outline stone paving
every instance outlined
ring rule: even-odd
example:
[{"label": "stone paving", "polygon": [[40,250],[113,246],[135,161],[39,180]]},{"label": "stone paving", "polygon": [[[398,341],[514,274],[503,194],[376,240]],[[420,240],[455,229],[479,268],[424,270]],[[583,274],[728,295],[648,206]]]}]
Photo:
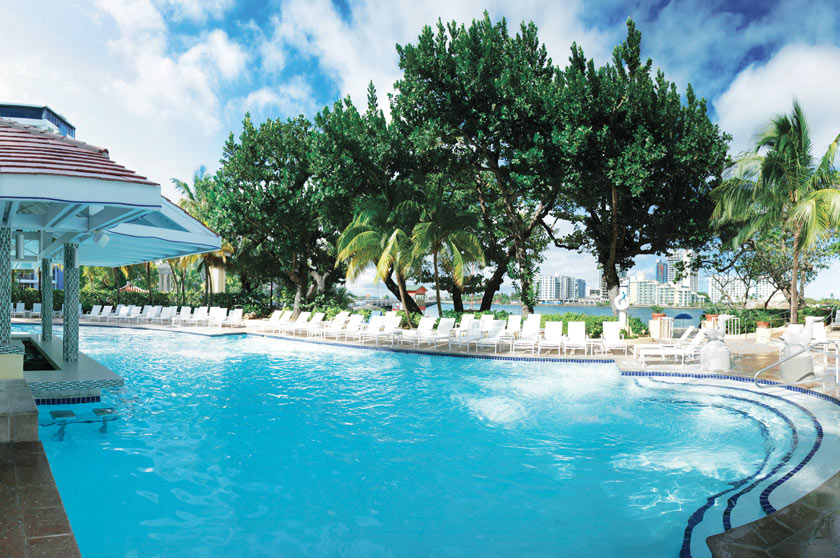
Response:
[{"label": "stone paving", "polygon": [[81,556],[57,489],[41,441],[29,442],[17,442],[0,444],[0,556],[12,558],[72,558]]}]

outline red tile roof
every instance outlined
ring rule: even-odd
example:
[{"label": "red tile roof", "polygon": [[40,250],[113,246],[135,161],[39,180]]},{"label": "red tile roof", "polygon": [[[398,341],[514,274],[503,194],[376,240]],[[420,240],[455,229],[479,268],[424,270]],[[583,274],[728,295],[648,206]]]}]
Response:
[{"label": "red tile roof", "polygon": [[158,184],[112,161],[107,150],[73,139],[7,119],[0,118],[0,174],[24,174],[69,176],[158,186]]}]

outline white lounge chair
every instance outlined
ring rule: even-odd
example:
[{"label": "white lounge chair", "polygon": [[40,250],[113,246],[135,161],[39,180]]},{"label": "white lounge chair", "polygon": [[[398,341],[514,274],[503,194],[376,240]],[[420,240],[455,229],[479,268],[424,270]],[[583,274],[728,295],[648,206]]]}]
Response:
[{"label": "white lounge chair", "polygon": [[654,357],[658,357],[663,360],[672,357],[676,360],[680,360],[683,366],[687,360],[692,360],[699,357],[700,350],[705,340],[705,332],[700,329],[690,343],[673,346],[664,345],[660,346],[643,346],[638,352],[642,366],[647,366],[647,359]]},{"label": "white lounge chair", "polygon": [[373,338],[372,336],[380,332],[385,323],[385,316],[371,316],[368,322],[364,324],[358,329],[355,331],[345,333],[345,339],[353,338],[361,341],[364,338]]},{"label": "white lounge chair", "polygon": [[516,349],[521,348],[523,349],[530,348],[533,355],[540,340],[540,336],[541,314],[530,314],[523,325],[520,336],[511,343],[511,354]]},{"label": "white lounge chair", "polygon": [[453,327],[454,329],[455,318],[441,318],[436,329],[428,335],[418,339],[418,343],[424,343],[436,346],[441,343],[448,342],[450,338]]},{"label": "white lounge chair", "polygon": [[151,307],[147,305],[143,306],[144,307],[135,306],[133,311],[127,316],[118,318],[120,322],[132,322],[136,321],[141,317],[148,314],[151,309]]},{"label": "white lounge chair", "polygon": [[325,312],[317,312],[313,314],[307,322],[294,327],[292,331],[296,334],[302,334],[306,333],[310,337],[310,331],[318,331],[322,326],[325,316]]},{"label": "white lounge chair", "polygon": [[297,317],[294,321],[290,321],[284,324],[278,324],[277,331],[283,333],[290,333],[294,331],[296,327],[306,323],[309,319],[312,313],[308,311],[302,311]]},{"label": "white lounge chair", "polygon": [[285,322],[291,315],[293,311],[276,309],[272,313],[269,318],[258,321],[252,321],[251,324],[254,327],[263,331],[272,330],[280,323]]},{"label": "white lounge chair", "polygon": [[417,341],[421,338],[429,335],[433,332],[436,320],[434,317],[423,317],[418,324],[417,328],[413,330],[403,330],[400,335],[399,342],[401,344],[410,342],[413,346],[417,346]]},{"label": "white lounge chair", "polygon": [[573,351],[583,348],[584,354],[587,354],[587,339],[585,326],[586,326],[585,322],[579,321],[568,322],[568,334],[563,343],[564,355],[568,354],[569,348]]},{"label": "white lounge chair", "polygon": [[601,348],[602,352],[607,353],[614,349],[623,350],[626,356],[628,349],[628,344],[621,338],[621,328],[619,322],[615,321],[606,321],[602,323],[603,329],[601,344]]},{"label": "white lounge chair", "polygon": [[[676,348],[699,344],[705,337],[703,330],[698,330],[691,325],[683,334],[682,336],[673,343],[655,343],[637,344],[633,346],[633,352],[634,356],[637,360],[641,360],[641,353],[646,352],[654,352],[664,348]],[[687,337],[693,333],[695,336],[690,339]]]},{"label": "white lounge chair", "polygon": [[505,330],[502,335],[502,337],[512,339],[516,338],[521,331],[522,325],[522,319],[521,315],[517,314],[512,314],[508,316],[507,324]]},{"label": "white lounge chair", "polygon": [[506,324],[505,320],[493,320],[488,329],[485,337],[475,340],[476,352],[478,352],[480,348],[493,346],[494,350],[496,354],[500,345],[512,342],[512,338],[506,335]]},{"label": "white lounge chair", "polygon": [[182,319],[180,318],[176,321],[176,325],[190,327],[198,326],[202,323],[207,321],[209,317],[209,308],[206,306],[197,307],[190,315]]},{"label": "white lounge chair", "polygon": [[162,311],[162,306],[156,305],[150,308],[148,312],[141,316],[137,318],[136,323],[149,323],[155,318],[159,316]]},{"label": "white lounge chair", "polygon": [[565,338],[562,333],[563,329],[563,321],[547,321],[545,327],[542,338],[538,341],[537,348],[537,354],[539,355],[544,348],[549,350],[556,348],[559,354],[564,342]]},{"label": "white lounge chair", "polygon": [[210,313],[207,324],[208,327],[213,326],[217,326],[221,328],[223,324],[228,317],[229,309],[226,308],[216,307],[211,308]]},{"label": "white lounge chair", "polygon": [[34,303],[32,309],[29,313],[29,317],[33,318],[37,317],[41,317],[41,313],[42,305],[41,303]]},{"label": "white lounge chair", "polygon": [[[102,309],[102,305],[93,305],[91,311],[86,314],[82,314],[80,317],[80,321],[92,321],[100,316]],[[40,314],[40,304],[38,309]]]},{"label": "white lounge chair", "polygon": [[452,330],[452,336],[457,337],[464,335],[468,333],[472,333],[473,326],[476,322],[475,321],[475,316],[472,314],[464,314],[461,316],[461,320],[458,326]]},{"label": "white lounge chair", "polygon": [[244,327],[244,323],[243,318],[244,309],[240,308],[237,308],[230,310],[229,314],[221,321],[218,324],[220,328],[229,327]]},{"label": "white lounge chair", "polygon": [[25,308],[25,303],[20,302],[15,305],[13,312],[13,317],[26,317],[27,312]]},{"label": "white lounge chair", "polygon": [[362,323],[364,319],[364,316],[360,314],[353,314],[348,319],[344,327],[338,330],[330,331],[325,331],[324,336],[334,336],[337,341],[341,336],[345,336],[345,341],[347,333],[354,333],[361,329]]},{"label": "white lounge chair", "polygon": [[168,306],[161,309],[159,314],[155,317],[151,318],[150,323],[163,325],[170,324],[177,313],[177,306]]},{"label": "white lounge chair", "polygon": [[363,336],[360,341],[366,341],[374,338],[377,346],[382,341],[388,340],[392,346],[395,343],[401,332],[400,325],[403,318],[399,316],[396,315],[392,316],[386,316],[382,330],[377,333],[372,333],[368,336]]},{"label": "white lounge chair", "polygon": [[449,342],[449,349],[451,350],[453,346],[465,347],[468,351],[471,343],[483,338],[486,334],[489,327],[494,321],[491,315],[485,315],[490,317],[486,320],[484,315],[481,320],[474,322],[471,328],[460,335],[452,337]]},{"label": "white lounge chair", "polygon": [[108,321],[120,322],[122,320],[126,319],[130,316],[135,315],[135,309],[139,313],[140,309],[133,305],[123,306],[123,307],[119,312],[109,318]]},{"label": "white lounge chair", "polygon": [[101,322],[106,320],[110,317],[116,314],[124,305],[118,305],[116,312],[112,305],[105,305],[102,309],[99,315],[91,318],[91,321]]}]

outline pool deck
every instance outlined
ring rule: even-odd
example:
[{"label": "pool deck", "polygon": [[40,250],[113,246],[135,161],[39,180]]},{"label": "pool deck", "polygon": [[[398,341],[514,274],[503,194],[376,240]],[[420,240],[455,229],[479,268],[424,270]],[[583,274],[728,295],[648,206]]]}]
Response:
[{"label": "pool deck", "polygon": [[[79,556],[78,550],[56,489],[40,442],[0,442],[0,525],[0,556]],[[785,556],[840,558],[840,471],[822,486],[774,514],[708,538],[707,543],[714,557],[739,558]],[[615,353],[590,355],[576,354],[563,355],[556,351],[550,354],[535,355],[529,350],[512,352],[469,351],[444,345],[437,348],[355,342],[267,332],[255,320],[243,327],[222,329],[203,327],[181,328],[148,324],[84,323],[80,325],[133,329],[153,330],[214,337],[246,334],[302,342],[431,355],[447,355],[464,358],[487,358],[555,362],[614,362],[622,372],[651,372],[667,374],[704,374],[699,364],[660,363],[643,366],[630,354]],[[733,356],[733,370],[725,375],[751,379],[756,371],[777,361],[779,357],[778,345],[756,343],[749,335],[725,340]],[[823,354],[814,352],[819,371],[817,380],[803,387],[840,400],[840,386],[836,383],[833,363],[822,364]],[[100,380],[113,380],[116,375],[84,355],[95,366],[85,363],[81,367]],[[61,342],[59,338],[41,349],[53,363],[61,363]],[[49,372],[25,372],[25,378],[30,384],[49,380]],[[766,380],[780,382],[778,374],[771,370],[761,376]],[[14,320],[15,323],[38,325],[38,320]],[[630,340],[631,344],[649,343],[649,340]]]},{"label": "pool deck", "polygon": [[55,483],[41,441],[0,443],[0,556],[14,558],[72,558],[81,556]]}]

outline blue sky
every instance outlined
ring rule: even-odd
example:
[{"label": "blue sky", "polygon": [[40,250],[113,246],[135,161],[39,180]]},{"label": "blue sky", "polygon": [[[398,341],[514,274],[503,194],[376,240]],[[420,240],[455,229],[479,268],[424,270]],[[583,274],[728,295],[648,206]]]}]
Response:
[{"label": "blue sky", "polygon": [[[564,62],[573,40],[598,61],[604,62],[625,35],[624,21],[632,16],[643,33],[643,53],[683,90],[688,82],[708,101],[712,116],[733,137],[733,152],[747,148],[756,129],[772,115],[789,109],[793,96],[799,97],[809,116],[816,144],[821,151],[840,130],[840,7],[836,1],[571,1],[463,1],[404,2],[381,0],[113,0],[53,2],[34,0],[25,3],[0,2],[0,21],[6,22],[0,35],[0,102],[46,103],[77,125],[77,138],[109,148],[114,159],[162,183],[165,195],[177,197],[169,183],[172,177],[188,180],[197,166],[217,167],[223,143],[230,131],[237,132],[245,110],[258,119],[312,114],[346,94],[362,105],[367,82],[373,79],[383,101],[399,74],[394,44],[415,41],[423,24],[434,24],[438,18],[467,22],[487,10],[494,19],[505,17],[512,27],[524,20],[535,21],[554,61]],[[542,270],[577,275],[593,285],[598,275],[590,255],[551,249]],[[807,288],[809,297],[840,293],[840,264]],[[637,269],[650,273],[656,257],[637,260]],[[353,287],[357,291],[376,290],[368,276]]]}]

